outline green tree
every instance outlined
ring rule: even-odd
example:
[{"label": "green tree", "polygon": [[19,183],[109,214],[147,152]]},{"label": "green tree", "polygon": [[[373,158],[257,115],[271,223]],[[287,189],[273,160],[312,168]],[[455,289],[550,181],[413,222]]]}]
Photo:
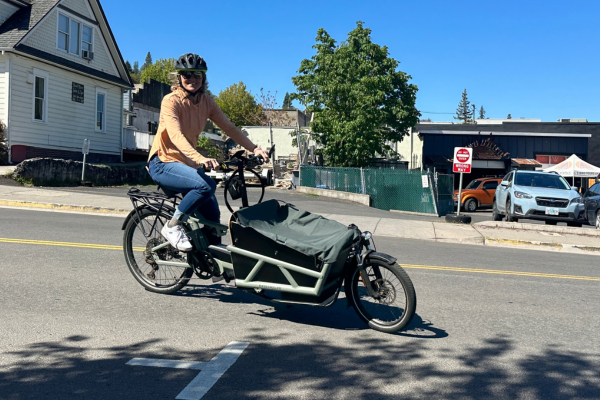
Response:
[{"label": "green tree", "polygon": [[130,74],[133,72],[131,65],[129,61],[126,61],[125,64],[125,66],[127,70]]},{"label": "green tree", "polygon": [[509,113],[506,118],[507,119],[512,119],[512,117],[510,113]]},{"label": "green tree", "polygon": [[471,109],[469,100],[468,99],[467,91],[468,90],[464,89],[461,100],[456,111],[456,116],[455,114],[454,119],[461,120],[463,124],[473,123],[473,113]]},{"label": "green tree", "polygon": [[292,101],[288,92],[286,92],[283,102],[282,107],[282,109],[287,110],[291,110],[295,108],[292,105]]},{"label": "green tree", "polygon": [[371,30],[363,27],[363,22],[358,21],[356,28],[348,34],[348,38],[338,46],[333,38],[322,28],[318,30],[315,44],[316,54],[310,59],[301,60],[299,75],[291,78],[298,91],[290,96],[307,106],[307,113],[314,113],[311,128],[313,139],[322,146],[323,155],[326,163],[333,166],[364,166],[377,154],[394,153],[390,144],[401,140],[418,121],[420,114],[415,105],[417,87],[409,82],[410,76],[397,69],[399,62],[390,57],[386,46],[379,46],[371,41]]},{"label": "green tree", "polygon": [[486,118],[486,114],[485,110],[483,106],[482,105],[479,111],[479,119],[484,119]]},{"label": "green tree", "polygon": [[152,57],[150,52],[148,52],[144,63],[141,68],[140,71],[142,71],[153,64],[153,62]]},{"label": "green tree", "polygon": [[245,126],[249,126],[262,125],[264,118],[262,107],[258,105],[253,95],[247,89],[245,83],[241,82],[231,85],[219,93],[215,100],[221,109],[234,125],[238,127]]},{"label": "green tree", "polygon": [[135,61],[133,65],[133,67],[132,71],[134,74],[138,74],[140,73],[139,66],[139,62],[137,61]]},{"label": "green tree", "polygon": [[210,158],[217,158],[221,155],[221,151],[216,147],[210,145],[210,138],[202,134],[198,137],[197,147],[201,149],[207,149],[208,154],[206,155]]},{"label": "green tree", "polygon": [[168,84],[171,84],[171,80],[168,74],[175,71],[175,64],[176,60],[172,58],[167,59],[158,59],[155,63],[148,66],[142,70],[140,81],[145,82],[150,79]]}]

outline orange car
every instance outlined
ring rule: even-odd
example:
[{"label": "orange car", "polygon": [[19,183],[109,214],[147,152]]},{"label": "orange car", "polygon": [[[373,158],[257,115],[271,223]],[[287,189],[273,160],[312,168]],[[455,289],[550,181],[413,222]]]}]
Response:
[{"label": "orange car", "polygon": [[[493,202],[495,192],[497,187],[503,179],[501,178],[480,178],[470,182],[461,192],[461,207],[466,211],[473,212],[477,210],[477,208],[487,207],[491,207]],[[453,198],[455,206],[457,206],[458,189],[454,193]]]}]

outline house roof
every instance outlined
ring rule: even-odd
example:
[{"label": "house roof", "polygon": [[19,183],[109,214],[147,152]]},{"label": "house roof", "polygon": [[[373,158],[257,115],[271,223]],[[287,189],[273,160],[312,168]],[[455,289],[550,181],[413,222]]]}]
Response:
[{"label": "house roof", "polygon": [[16,11],[13,15],[0,26],[0,48],[12,48],[19,43],[27,33],[37,25],[45,15],[47,15],[60,0],[29,0],[30,6],[23,6],[20,10]]},{"label": "house roof", "polygon": [[[0,49],[13,49],[24,54],[38,58],[90,75],[127,87],[132,87],[132,83],[125,69],[123,59],[99,1],[95,2],[102,17],[97,17],[102,23],[100,26],[101,32],[104,28],[109,37],[104,39],[113,41],[115,52],[115,62],[121,64],[120,68],[121,76],[114,76],[103,72],[33,48],[20,43],[23,39],[61,0],[19,0],[19,4],[26,1],[31,5],[24,5],[0,26]],[[125,75],[125,79],[121,77]]]}]

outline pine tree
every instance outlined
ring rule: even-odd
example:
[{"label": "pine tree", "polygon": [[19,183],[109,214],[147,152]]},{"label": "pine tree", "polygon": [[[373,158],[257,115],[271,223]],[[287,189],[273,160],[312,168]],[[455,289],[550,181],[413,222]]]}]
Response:
[{"label": "pine tree", "polygon": [[485,119],[486,117],[485,118],[486,113],[484,108],[482,105],[479,111],[479,119]]},{"label": "pine tree", "polygon": [[283,109],[289,109],[291,105],[291,102],[289,97],[289,93],[287,91],[286,93],[283,101],[282,108]]},{"label": "pine tree", "polygon": [[467,91],[468,90],[464,89],[461,100],[456,111],[456,116],[454,116],[454,119],[461,120],[463,124],[467,124],[472,122],[473,113],[471,111],[470,103],[468,99]]},{"label": "pine tree", "polygon": [[135,61],[133,65],[133,70],[131,71],[135,74],[139,74],[140,73],[139,66],[139,62],[137,61]]},{"label": "pine tree", "polygon": [[153,62],[152,57],[150,52],[148,52],[146,57],[145,59],[145,63],[142,65],[141,70],[142,71],[149,66],[153,64]]},{"label": "pine tree", "polygon": [[512,117],[510,113],[509,113],[506,118],[507,119],[512,119]]},{"label": "pine tree", "polygon": [[129,61],[126,61],[125,64],[126,68],[129,73],[132,73],[133,71],[131,65]]}]

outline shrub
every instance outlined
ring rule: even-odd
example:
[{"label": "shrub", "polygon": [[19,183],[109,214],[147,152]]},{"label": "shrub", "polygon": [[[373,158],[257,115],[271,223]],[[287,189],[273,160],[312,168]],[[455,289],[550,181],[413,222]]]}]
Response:
[{"label": "shrub", "polygon": [[4,165],[7,164],[8,160],[8,146],[7,139],[4,132],[5,130],[5,126],[0,120],[0,165]]}]

